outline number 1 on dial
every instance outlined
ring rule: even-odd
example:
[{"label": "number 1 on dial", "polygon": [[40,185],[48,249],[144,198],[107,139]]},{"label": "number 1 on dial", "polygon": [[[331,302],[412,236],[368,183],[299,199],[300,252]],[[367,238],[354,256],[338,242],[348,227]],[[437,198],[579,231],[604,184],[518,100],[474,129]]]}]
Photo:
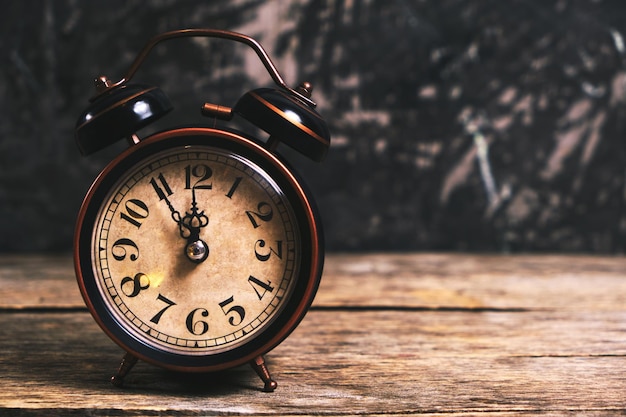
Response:
[{"label": "number 1 on dial", "polygon": [[235,181],[226,195],[226,196],[231,199],[242,180],[242,177],[236,177]]}]

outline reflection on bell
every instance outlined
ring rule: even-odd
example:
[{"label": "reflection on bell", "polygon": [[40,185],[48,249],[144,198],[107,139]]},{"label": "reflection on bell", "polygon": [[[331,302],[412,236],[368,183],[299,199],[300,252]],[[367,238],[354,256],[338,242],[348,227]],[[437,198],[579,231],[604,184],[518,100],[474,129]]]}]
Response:
[{"label": "reflection on bell", "polygon": [[152,116],[152,112],[149,104],[145,101],[141,100],[142,101],[137,101],[133,106],[133,112],[139,116],[143,119],[143,118]]},{"label": "reflection on bell", "polygon": [[134,135],[137,131],[163,116],[173,108],[169,100],[162,90],[156,87],[136,84],[114,87],[96,97],[89,107],[79,118],[76,124],[75,136],[79,149],[83,155],[91,154],[116,142]]},{"label": "reflection on bell", "polygon": [[302,120],[299,115],[291,110],[285,110],[284,113],[285,117],[295,123],[302,123]]},{"label": "reflection on bell", "polygon": [[325,122],[313,107],[307,105],[293,95],[286,91],[267,88],[259,88],[244,94],[234,106],[233,111],[251,123],[268,133],[273,141],[279,141],[284,143],[312,159],[319,162],[323,160],[330,145],[330,133]]}]

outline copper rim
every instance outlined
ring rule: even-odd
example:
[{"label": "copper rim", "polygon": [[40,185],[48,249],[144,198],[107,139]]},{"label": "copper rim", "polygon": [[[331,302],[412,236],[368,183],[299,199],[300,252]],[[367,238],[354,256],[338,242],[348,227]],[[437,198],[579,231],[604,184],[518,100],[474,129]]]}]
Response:
[{"label": "copper rim", "polygon": [[[142,360],[168,369],[191,372],[210,372],[238,366],[270,351],[284,340],[297,326],[304,317],[314,299],[321,277],[324,259],[321,224],[314,204],[302,182],[290,168],[277,156],[264,149],[261,144],[240,134],[211,128],[182,128],[158,133],[127,149],[108,165],[93,183],[84,200],[77,219],[74,237],[74,265],[78,284],[83,298],[90,312],[98,324],[109,337],[122,348]],[[207,141],[201,145],[213,146],[216,139],[247,151],[263,162],[262,168],[270,167],[281,176],[279,183],[289,187],[288,192],[298,200],[292,202],[302,234],[302,258],[296,288],[278,320],[270,325],[262,335],[243,345],[236,357],[225,355],[226,360],[216,363],[212,359],[220,355],[194,356],[176,355],[183,358],[182,362],[162,360],[174,354],[156,355],[153,348],[137,348],[141,343],[129,343],[128,338],[120,335],[125,333],[119,324],[115,329],[115,321],[103,316],[102,307],[97,299],[92,299],[91,281],[95,281],[91,267],[91,232],[95,224],[90,224],[94,210],[98,211],[99,202],[98,196],[108,191],[114,180],[111,176],[142,153],[152,154],[164,148],[184,146],[188,143],[198,144],[198,141]]]}]

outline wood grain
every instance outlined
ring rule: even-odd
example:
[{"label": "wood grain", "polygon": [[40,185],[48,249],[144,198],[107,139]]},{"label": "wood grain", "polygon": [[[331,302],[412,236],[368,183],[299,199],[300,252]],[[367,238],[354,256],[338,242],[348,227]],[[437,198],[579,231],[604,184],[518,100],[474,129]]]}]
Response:
[{"label": "wood grain", "polygon": [[444,412],[453,413],[476,411],[484,412],[600,410],[608,411],[626,409],[624,370],[626,363],[626,341],[615,338],[624,331],[625,316],[601,312],[591,316],[584,314],[523,313],[367,312],[343,312],[313,311],[293,335],[267,357],[280,386],[274,394],[260,393],[260,382],[248,367],[213,375],[178,375],[141,363],[129,374],[126,389],[114,389],[107,381],[123,354],[99,330],[86,313],[0,315],[3,355],[0,364],[4,388],[0,393],[0,404],[6,408],[59,410],[59,413],[84,409],[114,410],[121,407],[134,413],[161,411],[249,414],[341,414],[347,412],[361,414]]},{"label": "wood grain", "polygon": [[[626,302],[626,257],[522,255],[510,256],[496,255],[436,254],[370,254],[350,255],[334,254],[327,257],[322,282],[314,304],[319,307],[342,307],[353,306],[382,307],[498,309],[553,309],[576,310],[587,308],[608,310],[625,308]],[[48,256],[0,256],[0,308],[79,308],[84,306],[75,281],[72,261],[70,255]]]},{"label": "wood grain", "polygon": [[338,306],[355,305],[396,307],[401,306],[436,308],[505,309],[553,309],[578,310],[585,308],[613,310],[626,307],[626,257],[608,257],[549,255],[519,255],[513,256],[495,255],[439,254],[363,254],[357,255],[334,255],[328,260],[320,294],[317,300],[318,305]]},{"label": "wood grain", "polygon": [[75,278],[71,255],[44,256],[30,255],[0,255],[0,307],[6,309],[47,308],[76,308],[84,306]]},{"label": "wood grain", "polygon": [[261,383],[249,366],[210,375],[180,375],[140,362],[128,377],[126,389],[115,389],[108,381],[124,353],[105,336],[82,306],[67,257],[0,257],[0,416],[34,416],[113,415],[117,416],[204,415],[474,415],[507,416],[516,414],[577,415],[609,415],[626,413],[626,318],[624,258],[404,254],[330,255],[316,304],[292,336],[267,356],[269,366],[280,387],[272,394],[260,392]]}]

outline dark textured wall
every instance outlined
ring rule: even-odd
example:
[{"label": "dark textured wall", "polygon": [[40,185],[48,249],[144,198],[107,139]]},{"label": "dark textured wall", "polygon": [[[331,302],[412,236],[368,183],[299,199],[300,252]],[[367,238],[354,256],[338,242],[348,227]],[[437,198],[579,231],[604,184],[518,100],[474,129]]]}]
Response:
[{"label": "dark textured wall", "polygon": [[[626,39],[626,7],[622,0],[345,0],[219,1],[37,0],[2,4],[0,47],[2,60],[0,86],[0,251],[70,250],[75,215],[86,190],[101,168],[121,150],[122,144],[87,158],[80,157],[73,140],[74,123],[93,92],[91,78],[102,73],[119,79],[147,40],[162,31],[190,27],[206,27],[235,30],[252,35],[264,45],[290,85],[307,79],[313,83],[319,112],[327,118],[334,141],[328,158],[321,166],[287,151],[315,193],[324,218],[328,245],[330,250],[395,250],[586,251],[607,253],[626,252]],[[220,42],[180,40],[158,46],[136,79],[160,85],[178,108],[155,128],[202,121],[197,110],[204,100],[231,105],[247,90],[270,82],[246,47]]]}]

